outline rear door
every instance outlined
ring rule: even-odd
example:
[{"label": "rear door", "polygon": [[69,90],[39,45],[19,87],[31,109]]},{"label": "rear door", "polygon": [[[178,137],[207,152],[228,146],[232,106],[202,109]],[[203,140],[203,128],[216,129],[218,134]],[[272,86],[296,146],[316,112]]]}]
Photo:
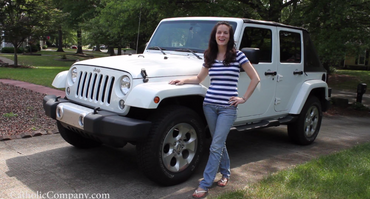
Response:
[{"label": "rear door", "polygon": [[278,63],[276,80],[277,80],[275,99],[274,103],[275,105],[275,110],[278,112],[283,112],[288,111],[290,106],[293,102],[299,90],[305,75],[303,71],[303,60],[302,58],[304,53],[303,50],[304,49],[303,42],[303,35],[301,30],[290,29],[281,27],[277,27],[279,39],[278,37],[279,44],[278,47]]}]

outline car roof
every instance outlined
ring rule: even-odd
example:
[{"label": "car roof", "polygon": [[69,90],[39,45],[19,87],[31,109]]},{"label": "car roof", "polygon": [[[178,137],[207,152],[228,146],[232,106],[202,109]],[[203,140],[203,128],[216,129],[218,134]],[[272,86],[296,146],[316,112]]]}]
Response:
[{"label": "car roof", "polygon": [[209,16],[207,17],[180,17],[168,18],[161,20],[163,21],[167,21],[186,20],[213,20],[220,21],[242,21],[245,23],[252,23],[257,24],[274,26],[281,27],[289,28],[307,31],[305,28],[294,26],[284,24],[276,22],[271,21],[259,20],[252,19],[246,18],[228,17],[217,17]]}]

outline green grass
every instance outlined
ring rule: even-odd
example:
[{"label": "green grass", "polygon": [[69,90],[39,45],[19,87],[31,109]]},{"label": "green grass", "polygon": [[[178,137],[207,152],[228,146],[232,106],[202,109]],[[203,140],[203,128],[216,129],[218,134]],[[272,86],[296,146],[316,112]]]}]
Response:
[{"label": "green grass", "polygon": [[370,198],[370,143],[359,145],[351,149],[340,152],[332,155],[324,156],[293,168],[272,174],[258,183],[250,184],[246,189],[224,194],[217,197],[219,199],[256,198],[260,199],[281,198],[303,199],[306,198],[348,198],[355,199]]},{"label": "green grass", "polygon": [[22,68],[0,68],[0,79],[10,79],[28,82],[32,83],[49,87],[52,87],[51,84],[57,74],[62,71],[67,70],[70,68],[68,67],[47,67],[43,66],[45,67],[39,67],[34,69]]},{"label": "green grass", "polygon": [[368,86],[370,83],[370,71],[362,70],[336,70],[335,75],[344,76],[350,76],[346,78],[337,78],[341,80],[331,83],[329,83],[329,86],[335,89],[343,90],[352,91],[356,92],[357,86],[360,83],[366,83]]},{"label": "green grass", "polygon": [[[59,72],[64,71],[69,69],[70,67],[77,59],[80,60],[90,59],[94,57],[98,57],[109,56],[105,53],[99,52],[84,52],[90,56],[82,57],[75,54],[76,50],[70,49],[65,49],[64,48],[65,52],[56,52],[56,48],[51,51],[43,51],[35,53],[37,54],[42,54],[41,56],[33,55],[28,55],[18,54],[18,65],[31,66],[35,68],[8,68],[0,67],[0,79],[10,79],[28,82],[36,84],[45,86],[52,87],[52,82],[54,78]],[[5,57],[9,59],[14,60],[14,55],[10,54],[0,53],[0,56]],[[69,61],[61,60],[62,55],[67,55],[66,56]]]}]

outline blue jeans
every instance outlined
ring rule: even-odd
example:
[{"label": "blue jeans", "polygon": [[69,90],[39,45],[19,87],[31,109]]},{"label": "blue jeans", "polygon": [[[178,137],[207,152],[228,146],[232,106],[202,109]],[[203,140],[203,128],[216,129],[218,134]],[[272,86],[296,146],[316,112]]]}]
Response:
[{"label": "blue jeans", "polygon": [[203,104],[203,109],[209,128],[212,138],[212,142],[210,148],[210,153],[208,161],[205,169],[203,175],[203,179],[198,186],[207,191],[209,187],[211,187],[218,171],[222,174],[222,177],[229,178],[230,176],[230,161],[228,153],[226,147],[226,140],[230,130],[237,116],[237,107],[233,106],[225,106],[210,104]]}]

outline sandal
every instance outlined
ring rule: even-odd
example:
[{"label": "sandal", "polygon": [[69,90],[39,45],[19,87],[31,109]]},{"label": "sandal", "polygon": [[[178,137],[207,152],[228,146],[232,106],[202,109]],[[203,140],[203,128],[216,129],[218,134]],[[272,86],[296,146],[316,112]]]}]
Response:
[{"label": "sandal", "polygon": [[229,180],[230,179],[226,178],[222,177],[217,183],[217,185],[221,187],[225,187],[227,184]]},{"label": "sandal", "polygon": [[[206,196],[208,192],[208,191],[201,189],[203,188],[198,187],[194,192],[192,195],[193,198],[202,198]],[[199,189],[201,190],[198,190]]]}]

